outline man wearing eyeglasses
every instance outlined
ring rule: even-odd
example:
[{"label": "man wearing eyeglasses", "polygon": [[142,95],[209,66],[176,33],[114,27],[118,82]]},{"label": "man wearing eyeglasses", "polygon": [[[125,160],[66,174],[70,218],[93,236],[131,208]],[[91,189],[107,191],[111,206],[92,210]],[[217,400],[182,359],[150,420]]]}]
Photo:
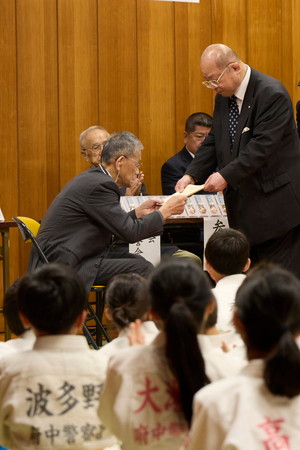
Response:
[{"label": "man wearing eyeglasses", "polygon": [[[205,183],[205,191],[224,191],[224,195],[230,226],[245,233],[251,244],[251,259],[254,263],[263,260],[274,262],[280,264],[300,277],[300,266],[299,262],[300,246],[300,146],[293,115],[293,106],[286,90],[280,82],[251,68],[243,62],[233,50],[222,44],[213,44],[206,48],[201,56],[200,67],[204,78],[203,85],[216,92],[212,130],[183,176],[176,185],[176,191],[182,191],[187,184],[196,182]],[[214,172],[217,166],[219,171]]]},{"label": "man wearing eyeglasses", "polygon": [[[173,214],[182,214],[187,198],[182,195],[172,197],[169,201],[162,205],[155,199],[148,199],[133,210],[128,213],[123,210],[120,205],[120,186],[129,186],[132,180],[138,173],[141,162],[141,154],[143,146],[139,139],[131,133],[125,132],[113,133],[105,143],[101,154],[101,164],[97,167],[93,167],[81,173],[69,181],[53,201],[41,223],[37,239],[49,262],[59,262],[69,265],[75,269],[83,280],[88,292],[93,284],[100,285],[105,285],[112,276],[121,273],[138,273],[145,276],[152,270],[153,266],[141,256],[123,252],[114,252],[113,245],[116,238],[129,243],[162,234],[165,220]],[[33,270],[42,263],[33,248],[30,258],[29,270]]]},{"label": "man wearing eyeglasses", "polygon": [[[82,155],[88,163],[95,167],[99,167],[101,164],[101,156],[104,144],[108,139],[110,135],[103,127],[96,125],[95,126],[91,126],[85,130],[80,134],[80,146]],[[142,163],[137,163],[138,169],[136,176],[134,176],[129,186],[120,186],[120,196],[140,196],[147,195],[146,191],[146,187],[143,182],[144,178],[144,174],[140,169]],[[173,245],[163,245],[161,248],[161,254],[162,258],[170,256],[192,258],[197,264],[202,265],[201,259],[198,255],[202,254],[198,245],[195,249],[196,255],[187,250],[183,250]],[[128,251],[128,245],[124,245],[124,242],[117,242],[114,251]],[[169,234],[170,229],[166,234],[168,243],[170,241]],[[192,237],[194,240],[190,242],[195,242],[194,235]],[[186,243],[186,238],[182,241]]]},{"label": "man wearing eyeglasses", "polygon": [[[104,143],[106,142],[110,135],[107,130],[100,126],[96,125],[95,126],[91,126],[85,130],[80,134],[80,143],[81,153],[85,160],[93,166],[98,167],[101,161],[101,155]],[[138,174],[132,181],[130,187],[120,187],[121,195],[137,196],[141,194],[146,196],[146,190],[145,186],[143,182],[144,178],[143,171],[139,170]]]}]

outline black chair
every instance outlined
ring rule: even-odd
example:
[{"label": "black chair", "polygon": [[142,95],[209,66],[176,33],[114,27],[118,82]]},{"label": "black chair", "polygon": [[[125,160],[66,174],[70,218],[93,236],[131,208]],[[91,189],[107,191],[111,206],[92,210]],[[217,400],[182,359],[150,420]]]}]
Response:
[{"label": "black chair", "polygon": [[[92,286],[91,292],[95,292],[96,302],[88,301],[87,308],[88,313],[83,327],[83,331],[88,341],[96,350],[102,345],[102,334],[109,343],[111,340],[99,318],[102,317],[104,308],[104,294],[105,286]],[[19,216],[13,218],[17,225],[25,243],[32,243],[43,263],[49,264],[49,262],[46,256],[42,250],[36,238],[40,225],[41,224],[32,218]],[[86,323],[91,322],[92,320],[95,326],[87,326]],[[94,333],[95,339],[93,336]]]}]

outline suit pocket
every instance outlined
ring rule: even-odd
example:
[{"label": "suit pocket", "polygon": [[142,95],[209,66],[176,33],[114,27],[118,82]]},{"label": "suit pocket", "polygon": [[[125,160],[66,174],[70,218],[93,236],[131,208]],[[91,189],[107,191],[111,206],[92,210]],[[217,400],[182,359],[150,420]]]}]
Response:
[{"label": "suit pocket", "polygon": [[262,189],[264,193],[268,193],[273,191],[284,186],[289,183],[290,183],[290,178],[288,174],[280,174],[275,177],[269,180],[262,182]]}]

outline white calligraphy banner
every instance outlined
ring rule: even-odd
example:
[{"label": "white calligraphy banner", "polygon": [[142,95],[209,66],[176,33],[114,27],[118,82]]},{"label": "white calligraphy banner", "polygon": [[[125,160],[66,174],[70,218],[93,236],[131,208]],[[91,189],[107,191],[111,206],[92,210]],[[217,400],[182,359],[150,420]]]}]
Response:
[{"label": "white calligraphy banner", "polygon": [[155,236],[137,242],[133,244],[129,244],[129,252],[138,255],[142,256],[151,263],[155,266],[159,264],[160,260],[160,236]]}]

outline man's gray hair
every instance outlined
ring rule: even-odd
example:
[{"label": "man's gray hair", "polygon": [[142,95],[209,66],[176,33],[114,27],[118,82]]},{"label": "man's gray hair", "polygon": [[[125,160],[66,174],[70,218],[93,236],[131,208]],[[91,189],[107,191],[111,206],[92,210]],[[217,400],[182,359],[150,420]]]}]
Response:
[{"label": "man's gray hair", "polygon": [[109,134],[106,129],[100,126],[96,125],[95,126],[91,126],[85,130],[80,134],[80,144],[81,150],[85,150],[86,148],[86,137],[90,131],[97,129],[104,131],[109,135]]},{"label": "man's gray hair", "polygon": [[101,156],[101,161],[107,164],[123,155],[129,157],[134,156],[136,152],[143,149],[143,145],[139,139],[133,134],[127,131],[126,131],[112,133],[106,142],[105,142]]}]

